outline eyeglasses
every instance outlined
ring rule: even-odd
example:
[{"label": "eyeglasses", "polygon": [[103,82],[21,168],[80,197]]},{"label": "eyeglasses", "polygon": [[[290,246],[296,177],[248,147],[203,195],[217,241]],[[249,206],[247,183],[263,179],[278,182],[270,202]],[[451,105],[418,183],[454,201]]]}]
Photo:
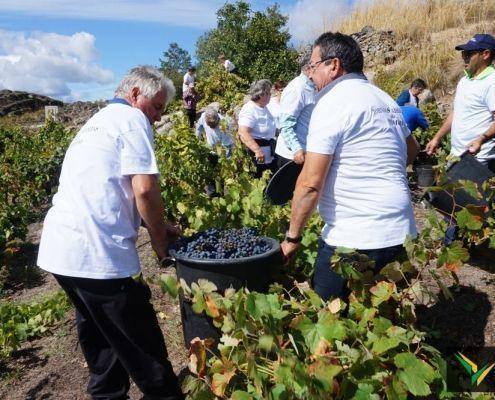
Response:
[{"label": "eyeglasses", "polygon": [[485,50],[464,50],[461,52],[461,56],[465,61],[469,61],[474,54],[479,53],[481,53]]},{"label": "eyeglasses", "polygon": [[308,67],[311,71],[315,71],[318,66],[322,63],[335,58],[337,57],[332,56],[318,61],[313,64],[309,64]]}]

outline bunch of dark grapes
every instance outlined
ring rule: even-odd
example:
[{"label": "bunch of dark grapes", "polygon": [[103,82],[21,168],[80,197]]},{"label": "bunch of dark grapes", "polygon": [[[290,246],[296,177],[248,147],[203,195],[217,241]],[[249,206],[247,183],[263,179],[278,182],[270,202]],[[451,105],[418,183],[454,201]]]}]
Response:
[{"label": "bunch of dark grapes", "polygon": [[188,258],[205,259],[233,259],[253,256],[265,253],[271,249],[271,245],[265,242],[258,234],[257,229],[244,227],[239,229],[230,229],[222,230],[215,228],[211,228],[203,232],[197,234],[188,239],[182,240],[176,247],[176,251],[177,255]]}]

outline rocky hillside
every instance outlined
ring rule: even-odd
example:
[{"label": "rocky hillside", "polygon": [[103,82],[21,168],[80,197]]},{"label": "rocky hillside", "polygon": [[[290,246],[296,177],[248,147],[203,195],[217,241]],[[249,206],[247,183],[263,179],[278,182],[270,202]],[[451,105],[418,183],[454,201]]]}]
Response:
[{"label": "rocky hillside", "polygon": [[2,90],[0,92],[0,116],[16,115],[20,115],[27,112],[37,111],[44,108],[45,106],[50,105],[62,106],[64,104],[60,101],[46,96],[20,91]]}]

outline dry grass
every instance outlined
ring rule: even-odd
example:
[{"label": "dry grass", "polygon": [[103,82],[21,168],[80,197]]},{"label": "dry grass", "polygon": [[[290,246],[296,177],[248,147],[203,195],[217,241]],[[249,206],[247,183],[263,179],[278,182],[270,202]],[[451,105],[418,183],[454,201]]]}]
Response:
[{"label": "dry grass", "polygon": [[[365,25],[371,25],[376,29],[394,31],[400,44],[397,48],[401,53],[397,62],[390,68],[381,71],[381,80],[388,71],[391,81],[382,83],[391,89],[407,86],[412,78],[421,77],[426,81],[437,97],[441,97],[452,90],[462,73],[463,65],[458,53],[454,49],[455,45],[465,42],[476,33],[495,33],[495,0],[363,0],[348,17],[342,20],[337,30],[347,33],[359,32]],[[403,81],[396,81],[402,77]]]},{"label": "dry grass", "polygon": [[495,0],[377,0],[363,2],[347,17],[339,24],[339,30],[346,33],[351,33],[359,31],[366,25],[370,25],[377,29],[392,30],[396,33],[399,39],[422,40],[432,33],[442,31],[447,29],[460,27],[495,19]]}]

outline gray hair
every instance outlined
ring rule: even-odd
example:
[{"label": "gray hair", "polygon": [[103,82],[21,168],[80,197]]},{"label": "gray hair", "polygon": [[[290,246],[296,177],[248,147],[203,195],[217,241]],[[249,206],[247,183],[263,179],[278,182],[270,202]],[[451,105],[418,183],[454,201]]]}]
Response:
[{"label": "gray hair", "polygon": [[207,125],[213,129],[217,127],[219,123],[220,119],[219,113],[212,107],[207,107],[204,112],[204,118]]},{"label": "gray hair", "polygon": [[134,87],[138,87],[143,95],[147,98],[152,98],[161,90],[165,91],[167,96],[166,101],[168,103],[175,97],[175,89],[171,80],[165,77],[161,71],[151,66],[146,65],[142,65],[133,68],[127,73],[115,91],[115,97],[126,97]]},{"label": "gray hair", "polygon": [[304,45],[300,50],[298,56],[298,64],[300,69],[303,70],[310,62],[311,57],[312,53],[312,46],[310,45]]},{"label": "gray hair", "polygon": [[262,97],[268,94],[271,94],[271,85],[272,87],[270,80],[266,79],[262,79],[252,83],[248,92],[252,101],[257,101]]}]

